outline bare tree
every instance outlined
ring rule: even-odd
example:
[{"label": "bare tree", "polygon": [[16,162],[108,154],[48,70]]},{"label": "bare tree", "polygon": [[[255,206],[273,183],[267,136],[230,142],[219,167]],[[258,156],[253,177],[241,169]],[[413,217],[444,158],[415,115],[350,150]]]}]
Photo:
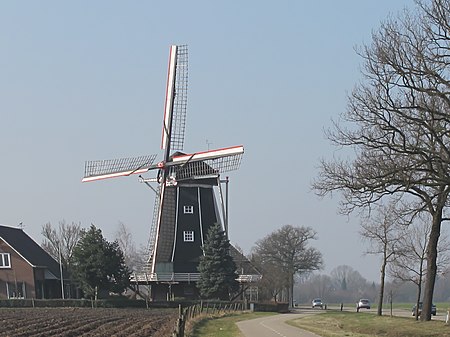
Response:
[{"label": "bare tree", "polygon": [[64,220],[60,220],[57,228],[55,228],[49,223],[43,224],[41,233],[44,238],[41,244],[42,248],[53,257],[57,262],[61,258],[62,265],[67,269],[70,269],[70,263],[73,253],[73,251],[81,236],[82,228],[80,223],[71,222],[71,224],[67,224]]},{"label": "bare tree", "polygon": [[353,268],[347,265],[342,265],[335,267],[331,272],[331,276],[336,288],[342,290],[342,291],[346,291],[348,290],[347,281],[354,270]]},{"label": "bare tree", "polygon": [[331,277],[327,275],[317,274],[319,275],[312,275],[312,276],[309,280],[313,293],[314,297],[319,297],[323,299],[328,297],[331,291],[332,285]]},{"label": "bare tree", "polygon": [[286,279],[280,266],[267,259],[263,259],[259,254],[255,252],[251,257],[250,260],[255,267],[261,272],[263,276],[258,283],[258,296],[260,300],[272,300],[276,302],[285,300],[282,298],[283,290],[287,288]]},{"label": "bare tree", "polygon": [[345,265],[339,265],[333,269],[330,273],[332,280],[334,286],[336,299],[341,302],[349,298],[356,300],[354,296],[362,296],[366,297],[367,291],[367,281],[358,271],[354,270],[351,266]]},{"label": "bare tree", "polygon": [[419,210],[430,212],[432,224],[427,247],[427,277],[424,291],[423,320],[431,320],[431,305],[437,269],[437,248],[442,222],[449,219],[445,215],[450,188],[450,99],[448,94],[450,87],[450,0],[431,0],[430,3],[417,0],[417,12],[406,10],[395,18],[388,18],[373,35],[371,44],[357,51],[364,61],[362,74],[364,79],[349,96],[347,110],[327,134],[331,142],[340,147],[352,148],[355,152],[355,158],[350,160],[337,159],[321,162],[320,173],[313,186],[319,195],[325,195],[338,190],[343,192],[341,211],[348,214],[358,208],[369,207],[385,197],[395,195],[399,198],[416,198]]},{"label": "bare tree", "polygon": [[127,227],[123,222],[119,222],[117,230],[115,234],[115,239],[118,243],[120,248],[124,255],[125,264],[130,271],[137,271],[143,264],[143,252],[138,253],[131,233]]},{"label": "bare tree", "polygon": [[[426,265],[426,254],[431,226],[430,222],[423,219],[423,213],[422,217],[418,217],[419,221],[417,221],[401,231],[398,239],[398,243],[400,248],[396,253],[393,262],[390,264],[389,273],[394,279],[404,282],[411,282],[417,286],[416,307],[416,321],[418,317],[419,304],[422,293],[422,284],[427,272]],[[438,271],[444,271],[449,262],[447,253],[449,249],[447,236],[440,237],[438,248],[439,253],[437,263]]]},{"label": "bare tree", "polygon": [[367,217],[361,225],[362,229],[359,233],[362,237],[370,242],[370,248],[365,252],[368,254],[382,255],[380,271],[380,287],[378,301],[377,314],[381,317],[383,302],[385,285],[386,271],[387,265],[394,260],[399,238],[399,226],[401,226],[399,221],[400,217],[399,212],[396,208],[395,203],[391,203],[386,206],[382,206],[378,209],[378,213],[373,217]]},{"label": "bare tree", "polygon": [[268,235],[264,238],[256,242],[255,253],[259,255],[261,261],[275,265],[282,273],[285,277],[285,284],[287,284],[287,291],[290,306],[293,306],[293,297],[294,275],[304,273],[320,269],[323,263],[322,258],[322,254],[316,249],[308,246],[309,241],[316,238],[316,232],[309,227],[294,227],[290,225],[286,225]]},{"label": "bare tree", "polygon": [[[52,223],[47,223],[42,226],[41,234],[42,234],[44,238],[40,246],[56,260],[60,262],[67,274],[70,280],[70,284],[74,284],[72,271],[73,252],[81,237],[82,231],[81,223],[77,223],[73,222],[69,224],[64,221],[66,220],[60,220],[57,229],[50,224]],[[69,297],[74,296],[78,296],[76,288],[69,287],[65,287],[65,291]]]}]

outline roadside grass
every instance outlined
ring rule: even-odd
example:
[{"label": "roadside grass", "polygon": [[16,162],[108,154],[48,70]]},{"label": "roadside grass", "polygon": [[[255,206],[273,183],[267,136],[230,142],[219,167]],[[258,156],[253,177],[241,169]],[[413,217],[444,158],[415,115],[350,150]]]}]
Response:
[{"label": "roadside grass", "polygon": [[190,337],[236,337],[243,336],[236,324],[238,322],[244,320],[248,320],[261,317],[274,315],[274,313],[260,312],[243,312],[245,313],[229,314],[219,317],[204,316],[195,322],[191,330],[187,335]]},{"label": "roadside grass", "polygon": [[317,334],[323,337],[372,337],[376,336],[393,337],[450,337],[450,326],[441,321],[430,321],[426,322],[416,321],[410,318],[404,317],[377,316],[372,313],[361,313],[329,311],[315,315],[307,316],[287,322],[292,325]]}]

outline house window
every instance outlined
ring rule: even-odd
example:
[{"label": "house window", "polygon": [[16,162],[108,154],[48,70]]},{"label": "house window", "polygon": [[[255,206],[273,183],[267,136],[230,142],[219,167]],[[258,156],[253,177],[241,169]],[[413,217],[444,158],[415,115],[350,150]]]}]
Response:
[{"label": "house window", "polygon": [[194,231],[184,231],[183,234],[184,238],[184,242],[194,242]]},{"label": "house window", "polygon": [[0,268],[11,268],[10,254],[8,253],[0,253]]},{"label": "house window", "polygon": [[194,207],[191,205],[187,205],[185,206],[184,207],[184,214],[193,214],[194,212]]},{"label": "house window", "polygon": [[8,282],[6,283],[7,289],[7,297],[10,298],[26,298],[25,286],[25,282]]}]

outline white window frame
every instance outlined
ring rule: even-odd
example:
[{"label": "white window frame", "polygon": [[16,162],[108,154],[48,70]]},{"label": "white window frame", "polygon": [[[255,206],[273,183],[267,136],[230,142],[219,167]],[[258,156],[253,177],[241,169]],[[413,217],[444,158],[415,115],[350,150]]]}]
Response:
[{"label": "white window frame", "polygon": [[194,212],[194,206],[192,205],[186,205],[183,207],[184,213],[185,214],[193,214]]},{"label": "white window frame", "polygon": [[183,236],[184,242],[194,242],[194,231],[183,231]]},{"label": "white window frame", "polygon": [[11,268],[11,260],[10,253],[0,253],[0,268]]}]

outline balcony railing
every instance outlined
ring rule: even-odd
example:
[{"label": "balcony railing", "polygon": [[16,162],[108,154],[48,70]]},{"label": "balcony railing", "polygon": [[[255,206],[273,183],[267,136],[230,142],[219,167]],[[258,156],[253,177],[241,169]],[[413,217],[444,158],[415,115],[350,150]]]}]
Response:
[{"label": "balcony railing", "polygon": [[[200,273],[134,273],[130,275],[130,282],[135,283],[165,282],[194,282],[198,281],[200,277]],[[263,277],[260,275],[239,275],[236,280],[240,283],[250,283],[259,281]]]}]

